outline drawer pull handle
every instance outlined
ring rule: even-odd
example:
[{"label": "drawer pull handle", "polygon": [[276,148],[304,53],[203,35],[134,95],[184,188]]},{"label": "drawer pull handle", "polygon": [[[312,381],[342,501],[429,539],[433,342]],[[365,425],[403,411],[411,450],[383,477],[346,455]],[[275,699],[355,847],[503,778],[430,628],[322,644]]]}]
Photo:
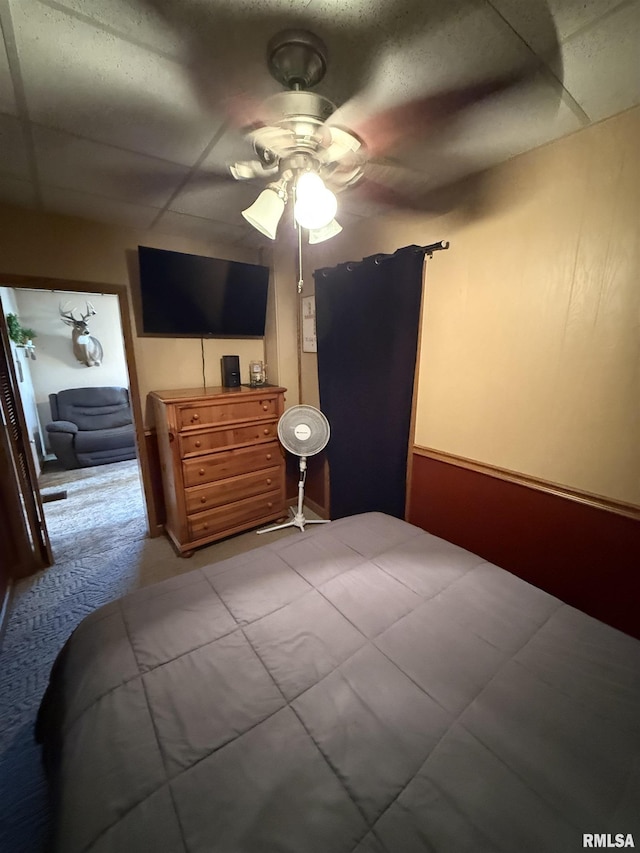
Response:
[{"label": "drawer pull handle", "polygon": [[268,429],[270,428],[265,428],[263,432],[264,432],[264,435],[269,435],[270,430]]},{"label": "drawer pull handle", "polygon": [[200,468],[198,473],[202,476],[203,475],[205,474],[205,470],[204,468]]},{"label": "drawer pull handle", "polygon": [[270,454],[269,452],[266,456],[267,461],[268,460],[271,460],[272,456],[271,452]]},{"label": "drawer pull handle", "polygon": [[266,484],[269,485],[271,485],[272,481],[271,477],[266,479]]},{"label": "drawer pull handle", "polygon": [[197,440],[199,441],[195,441],[195,447],[198,448],[201,446],[201,441]]},{"label": "drawer pull handle", "polygon": [[192,416],[192,421],[198,421],[199,419],[199,415],[200,414],[196,413]]},{"label": "drawer pull handle", "polygon": [[200,502],[204,504],[205,503],[206,503],[207,498],[203,496],[203,497],[200,498]]},{"label": "drawer pull handle", "polygon": [[262,408],[264,412],[268,411],[268,404],[263,404]]},{"label": "drawer pull handle", "polygon": [[273,504],[274,503],[270,502],[269,501],[267,505],[270,510],[273,506]]},{"label": "drawer pull handle", "polygon": [[207,530],[209,527],[209,525],[206,521],[203,525],[203,529]]}]

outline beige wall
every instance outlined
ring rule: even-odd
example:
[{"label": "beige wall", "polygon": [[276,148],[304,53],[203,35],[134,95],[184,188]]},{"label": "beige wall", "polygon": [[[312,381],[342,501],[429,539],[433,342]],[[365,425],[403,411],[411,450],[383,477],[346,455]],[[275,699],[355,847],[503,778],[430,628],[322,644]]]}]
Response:
[{"label": "beige wall", "polygon": [[[0,273],[54,278],[129,286],[128,264],[135,267],[137,246],[142,245],[165,249],[256,263],[270,264],[270,258],[259,258],[258,251],[250,248],[199,242],[179,237],[100,224],[69,217],[42,213],[0,204]],[[158,338],[137,337],[132,309],[132,318],[135,352],[143,412],[147,393],[154,389],[201,387],[204,382],[200,339]],[[240,355],[242,377],[248,379],[249,360],[255,359],[265,360],[264,340],[232,340],[208,339],[204,341],[206,383],[211,386],[221,384],[220,357],[226,354]]]},{"label": "beige wall", "polygon": [[[322,266],[408,245],[450,240],[451,247],[427,262],[415,443],[498,466],[595,494],[640,505],[640,159],[636,151],[640,134],[640,109],[635,109],[511,161],[496,172],[501,199],[484,219],[464,226],[450,218],[432,219],[411,215],[374,220],[308,252],[313,266]],[[303,402],[317,403],[317,384],[314,355],[302,354]]]},{"label": "beige wall", "polygon": [[[15,290],[19,316],[22,324],[37,331],[36,346],[36,360],[30,364],[36,403],[42,428],[51,420],[49,394],[68,388],[100,386],[115,386],[128,387],[129,383],[120,315],[117,296],[107,294],[84,294],[21,289]],[[75,316],[79,316],[86,311],[86,300],[90,300],[96,311],[90,322],[90,331],[101,343],[104,353],[101,365],[88,367],[77,360],[73,352],[71,328],[63,323],[59,316],[59,304],[65,305],[68,310],[74,309]],[[45,429],[43,436],[48,446],[47,434]]]},{"label": "beige wall", "polygon": [[297,314],[298,306],[297,283],[297,250],[291,237],[291,230],[282,227],[278,240],[274,245],[274,264],[273,285],[274,309],[271,315],[273,326],[266,342],[269,381],[278,383],[287,389],[286,400],[286,408],[299,404],[298,350],[298,325]]}]

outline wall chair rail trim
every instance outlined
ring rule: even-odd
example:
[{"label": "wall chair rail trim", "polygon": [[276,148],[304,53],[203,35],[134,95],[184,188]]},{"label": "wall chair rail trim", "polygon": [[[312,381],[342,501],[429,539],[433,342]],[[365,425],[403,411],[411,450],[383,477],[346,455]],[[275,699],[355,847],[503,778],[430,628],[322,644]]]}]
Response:
[{"label": "wall chair rail trim", "polygon": [[412,449],[413,454],[497,478],[504,481],[563,498],[640,521],[640,506],[617,501],[598,495],[590,493],[538,478],[452,454],[430,448],[414,445]]}]

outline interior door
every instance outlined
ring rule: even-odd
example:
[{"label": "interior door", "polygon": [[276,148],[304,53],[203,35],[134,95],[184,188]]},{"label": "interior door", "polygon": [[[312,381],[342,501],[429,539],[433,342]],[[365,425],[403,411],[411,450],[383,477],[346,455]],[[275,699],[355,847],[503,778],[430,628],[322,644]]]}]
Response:
[{"label": "interior door", "polygon": [[0,298],[0,511],[3,517],[2,525],[3,551],[4,573],[13,579],[21,578],[53,564],[53,558],[42,506],[26,423],[19,395],[16,374],[6,327],[4,310]]}]

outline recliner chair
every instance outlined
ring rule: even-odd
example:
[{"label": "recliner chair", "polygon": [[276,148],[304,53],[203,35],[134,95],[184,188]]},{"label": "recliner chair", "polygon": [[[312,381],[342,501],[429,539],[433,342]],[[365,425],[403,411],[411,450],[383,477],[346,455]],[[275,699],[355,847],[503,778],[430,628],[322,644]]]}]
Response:
[{"label": "recliner chair", "polygon": [[67,469],[93,466],[136,458],[136,441],[128,390],[120,387],[88,387],[63,390],[49,396],[53,421],[46,425],[51,448],[60,462]]}]

